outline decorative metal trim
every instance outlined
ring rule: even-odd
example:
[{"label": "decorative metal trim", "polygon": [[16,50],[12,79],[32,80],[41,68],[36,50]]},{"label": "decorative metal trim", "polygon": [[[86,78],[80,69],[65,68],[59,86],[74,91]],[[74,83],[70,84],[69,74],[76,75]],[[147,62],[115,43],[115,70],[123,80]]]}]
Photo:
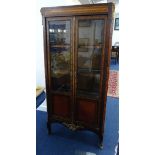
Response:
[{"label": "decorative metal trim", "polygon": [[63,122],[65,123],[61,123],[71,130],[74,131],[78,129],[82,128],[84,127],[80,126],[70,123],[72,124],[67,123]]}]

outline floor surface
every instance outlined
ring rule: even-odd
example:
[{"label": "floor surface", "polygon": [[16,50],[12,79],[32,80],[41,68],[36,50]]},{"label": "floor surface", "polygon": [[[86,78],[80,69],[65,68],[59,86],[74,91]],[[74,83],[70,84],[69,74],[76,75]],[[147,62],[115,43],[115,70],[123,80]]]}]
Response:
[{"label": "floor surface", "polygon": [[47,113],[44,111],[37,110],[36,115],[36,155],[114,155],[115,150],[115,146],[117,145],[118,138],[119,122],[118,117],[119,119],[119,99],[117,98],[108,97],[107,102],[106,121],[105,125],[104,142],[104,146],[103,150],[100,150],[97,145],[98,143],[98,139],[97,135],[91,132],[87,131],[79,131],[75,132],[71,131],[63,126],[59,124],[53,124],[52,127],[53,135],[49,136],[47,132],[46,124],[47,118]]}]

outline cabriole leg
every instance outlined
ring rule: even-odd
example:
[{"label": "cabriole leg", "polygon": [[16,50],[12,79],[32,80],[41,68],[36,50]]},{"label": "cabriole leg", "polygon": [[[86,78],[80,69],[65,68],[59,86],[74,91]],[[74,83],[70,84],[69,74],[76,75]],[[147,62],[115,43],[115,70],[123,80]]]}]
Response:
[{"label": "cabriole leg", "polygon": [[103,149],[103,135],[101,133],[99,136],[99,148],[102,149]]}]

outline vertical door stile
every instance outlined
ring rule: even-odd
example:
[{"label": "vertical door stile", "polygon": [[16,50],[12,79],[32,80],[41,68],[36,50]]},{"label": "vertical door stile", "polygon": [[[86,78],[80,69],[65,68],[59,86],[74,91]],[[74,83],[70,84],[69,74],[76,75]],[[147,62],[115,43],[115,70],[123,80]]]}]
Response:
[{"label": "vertical door stile", "polygon": [[73,51],[74,49],[73,54],[73,59],[74,57],[73,62],[73,71],[74,75],[72,76],[74,76],[73,80],[74,78],[73,85],[73,89],[74,91],[73,96],[74,100],[73,109],[73,120],[75,124],[75,116],[76,110],[75,112],[76,106],[75,108],[76,104],[76,85],[77,81],[76,83],[77,79],[76,80],[77,76],[77,72],[76,69],[77,71],[76,65],[77,67],[77,20],[75,15],[73,18],[73,33],[74,31],[73,36],[73,48],[74,46]]},{"label": "vertical door stile", "polygon": [[74,83],[75,77],[74,73],[74,69],[75,57],[74,59],[75,51],[75,46],[74,48],[75,44],[74,46],[75,42],[75,37],[74,39],[75,33],[75,17],[73,17],[72,20],[72,27],[71,28],[72,34],[71,39],[72,37],[72,43],[71,41],[72,47],[72,52],[71,50],[72,56],[72,60],[71,58],[72,62],[70,63],[72,63],[71,67],[72,65],[72,81],[71,79],[72,85],[72,100],[71,107],[72,105],[71,109],[72,107],[72,113],[71,118],[72,116],[71,121],[72,119],[72,123],[74,123],[74,109],[75,97],[74,99],[75,92],[75,88],[73,87],[75,87]]},{"label": "vertical door stile", "polygon": [[77,55],[77,46],[78,42],[77,44],[78,40],[77,36],[78,34],[78,18],[76,15],[74,18],[74,110],[73,108],[74,114],[74,123],[76,119],[76,112],[77,108],[76,101],[76,97],[77,95],[76,96],[77,82],[77,60],[78,62]]},{"label": "vertical door stile", "polygon": [[[99,103],[99,107],[98,118],[100,118],[104,117],[102,116],[103,114],[103,105],[102,107],[103,103],[103,92],[104,94],[103,89],[103,82],[104,78],[103,80],[104,74],[103,73],[104,69],[105,55],[106,50],[105,52],[106,48],[105,46],[106,42],[106,36],[107,35],[103,34],[103,40],[104,40],[103,44],[102,53],[101,70],[100,75],[101,73],[100,80],[100,88]],[[106,32],[107,18],[105,15],[104,20],[104,25],[103,28],[105,34]],[[98,122],[100,126],[100,123],[102,123],[102,122]],[[97,119],[99,120],[101,119]]]},{"label": "vertical door stile", "polygon": [[49,32],[49,20],[47,17],[46,22],[46,31],[47,45],[46,44],[47,48],[46,50],[48,51],[46,51],[47,57],[47,67],[48,65],[47,69],[48,77],[49,88],[47,89],[49,89],[49,93],[51,93],[51,88],[50,90],[51,86],[51,73],[50,68],[51,64],[50,57],[50,45]]}]

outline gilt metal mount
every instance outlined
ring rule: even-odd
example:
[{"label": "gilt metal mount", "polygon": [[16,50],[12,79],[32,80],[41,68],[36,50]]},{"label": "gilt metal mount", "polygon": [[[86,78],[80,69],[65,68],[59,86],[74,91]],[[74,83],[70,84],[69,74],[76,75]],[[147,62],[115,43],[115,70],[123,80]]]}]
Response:
[{"label": "gilt metal mount", "polygon": [[70,130],[74,131],[80,128],[81,128],[83,127],[73,124],[63,123],[63,125],[64,125],[70,129]]}]

